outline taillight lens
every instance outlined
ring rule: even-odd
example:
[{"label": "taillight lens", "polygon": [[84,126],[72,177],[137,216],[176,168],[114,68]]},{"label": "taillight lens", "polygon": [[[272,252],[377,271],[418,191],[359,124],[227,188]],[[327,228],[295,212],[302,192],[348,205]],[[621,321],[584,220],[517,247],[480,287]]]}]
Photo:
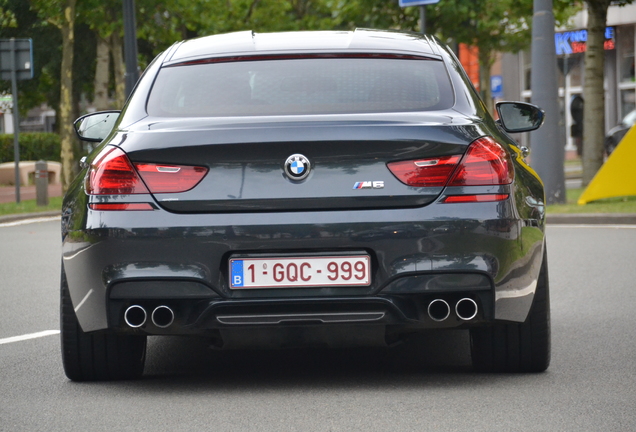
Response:
[{"label": "taillight lens", "polygon": [[445,185],[449,177],[455,169],[462,155],[447,156],[407,161],[392,162],[387,164],[390,171],[402,182],[410,186],[423,187],[439,187]]},{"label": "taillight lens", "polygon": [[85,188],[87,193],[93,195],[116,195],[137,194],[150,193],[143,183],[124,152],[119,147],[106,147],[95,159],[87,175]]},{"label": "taillight lens", "polygon": [[152,193],[171,193],[184,192],[193,188],[201,181],[208,171],[207,167],[151,164],[145,163],[136,163],[135,166],[141,177]]},{"label": "taillight lens", "polygon": [[510,184],[514,178],[511,156],[492,138],[487,136],[478,139],[470,145],[458,168],[448,184],[448,186],[465,186],[498,185]]},{"label": "taillight lens", "polygon": [[119,147],[106,147],[95,159],[86,178],[86,192],[92,195],[116,195],[184,192],[191,189],[197,185],[207,173],[208,169],[206,167],[141,163],[132,164],[125,153]]},{"label": "taillight lens", "polygon": [[422,187],[463,186],[496,185],[502,185],[511,183],[513,179],[513,169],[510,155],[492,137],[482,137],[472,142],[464,155],[456,155],[387,163],[387,167],[400,181],[410,186]]}]

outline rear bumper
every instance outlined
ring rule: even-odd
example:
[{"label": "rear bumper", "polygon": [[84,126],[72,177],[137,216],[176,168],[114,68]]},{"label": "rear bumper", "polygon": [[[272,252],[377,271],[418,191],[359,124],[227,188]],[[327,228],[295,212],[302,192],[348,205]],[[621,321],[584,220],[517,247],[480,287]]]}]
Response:
[{"label": "rear bumper", "polygon": [[[77,317],[84,331],[112,330],[142,332],[148,334],[203,334],[225,328],[263,326],[369,324],[418,329],[464,327],[497,320],[524,321],[531,306],[542,257],[543,231],[536,224],[513,217],[512,203],[437,204],[415,209],[263,214],[174,214],[161,210],[146,212],[97,212],[80,206],[63,218],[63,263]],[[228,259],[235,254],[341,252],[369,253],[372,260],[372,284],[368,287],[302,288],[262,290],[231,290],[228,286]],[[149,317],[143,325],[133,329],[125,323],[124,312],[132,305],[140,305]],[[174,322],[166,328],[153,325],[150,315],[159,306],[168,306],[174,313]],[[456,302],[467,297],[476,303],[479,312],[469,320],[460,319],[454,311]],[[435,298],[446,301],[451,312],[446,320],[437,321],[428,316],[428,306]]]}]

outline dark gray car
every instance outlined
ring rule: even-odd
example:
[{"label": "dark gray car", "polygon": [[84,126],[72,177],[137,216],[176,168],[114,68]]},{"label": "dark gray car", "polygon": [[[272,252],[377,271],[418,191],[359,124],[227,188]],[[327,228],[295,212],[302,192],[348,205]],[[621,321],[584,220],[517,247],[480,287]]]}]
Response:
[{"label": "dark gray car", "polygon": [[81,138],[100,142],[65,195],[62,220],[63,256],[61,291],[62,351],[66,375],[74,380],[135,378],[142,375],[147,335],[189,335],[209,338],[217,347],[391,344],[411,334],[429,329],[469,328],[475,369],[491,371],[544,371],[550,360],[549,304],[543,184],[507,133],[534,130],[543,122],[543,111],[529,104],[506,102],[498,105],[500,121],[494,122],[451,51],[430,36],[360,29],[355,31],[256,34],[250,31],[208,37],[177,43],[158,56],[143,74],[123,111],[88,114],[75,123]]}]

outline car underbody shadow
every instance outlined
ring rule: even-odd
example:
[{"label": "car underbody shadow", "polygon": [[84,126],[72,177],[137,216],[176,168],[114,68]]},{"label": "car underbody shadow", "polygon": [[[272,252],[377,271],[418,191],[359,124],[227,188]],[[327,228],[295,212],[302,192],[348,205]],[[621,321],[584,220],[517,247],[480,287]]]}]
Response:
[{"label": "car underbody shadow", "polygon": [[313,347],[250,350],[246,349],[226,350],[214,349],[208,339],[192,337],[153,337],[149,339],[144,380],[185,380],[211,381],[221,384],[225,382],[234,385],[261,383],[310,382],[317,381],[339,383],[344,381],[376,382],[390,377],[406,379],[410,376],[422,374],[453,373],[463,373],[471,370],[469,339],[467,330],[446,330],[416,334],[392,347],[333,348]]}]

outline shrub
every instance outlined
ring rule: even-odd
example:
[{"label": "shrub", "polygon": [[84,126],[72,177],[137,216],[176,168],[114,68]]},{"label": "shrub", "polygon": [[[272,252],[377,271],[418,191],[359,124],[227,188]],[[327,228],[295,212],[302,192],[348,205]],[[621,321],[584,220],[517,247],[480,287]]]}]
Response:
[{"label": "shrub", "polygon": [[[60,161],[60,138],[58,134],[52,133],[19,133],[20,153],[20,160],[36,160]],[[13,134],[0,134],[0,163],[9,162],[14,161],[14,153]]]}]

